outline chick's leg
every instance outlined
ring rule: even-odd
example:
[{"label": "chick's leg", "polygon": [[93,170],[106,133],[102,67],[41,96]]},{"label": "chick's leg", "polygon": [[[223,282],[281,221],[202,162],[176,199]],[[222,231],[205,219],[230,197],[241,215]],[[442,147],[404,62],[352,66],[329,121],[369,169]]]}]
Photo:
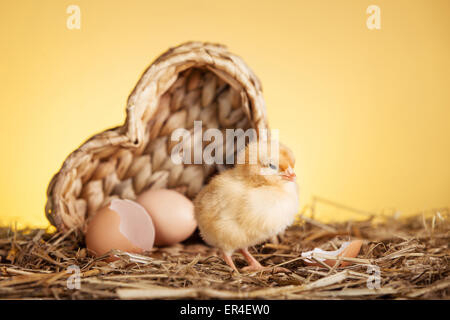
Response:
[{"label": "chick's leg", "polygon": [[232,256],[229,254],[228,254],[223,251],[222,252],[222,256],[224,260],[234,271],[238,272],[238,271],[232,259]]},{"label": "chick's leg", "polygon": [[243,268],[242,270],[245,271],[255,271],[272,270],[277,273],[280,272],[290,272],[290,270],[285,268],[279,267],[272,268],[268,267],[263,267],[248,251],[248,249],[241,249],[240,252],[242,253],[249,264],[249,266]]},{"label": "chick's leg", "polygon": [[244,257],[247,261],[249,265],[248,266],[243,268],[242,270],[245,271],[257,271],[262,270],[265,268],[249,253],[248,249],[241,249],[240,251],[244,256]]}]

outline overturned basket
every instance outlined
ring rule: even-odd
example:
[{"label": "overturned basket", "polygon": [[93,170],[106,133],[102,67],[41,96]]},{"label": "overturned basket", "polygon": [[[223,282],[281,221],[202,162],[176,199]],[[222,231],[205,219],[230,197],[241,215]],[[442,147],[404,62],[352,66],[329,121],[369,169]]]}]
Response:
[{"label": "overturned basket", "polygon": [[246,129],[252,127],[258,130],[267,128],[266,109],[259,80],[239,57],[227,51],[224,46],[208,43],[190,42],[171,49],[159,57],[144,73],[129,97],[126,110],[127,116],[123,126],[104,131],[90,138],[65,160],[60,170],[51,180],[47,193],[46,215],[50,222],[61,231],[72,229],[85,231],[87,221],[95,215],[96,211],[106,205],[114,198],[134,199],[142,192],[150,188],[163,188],[174,189],[193,199],[207,180],[219,169],[214,165],[175,164],[170,156],[174,144],[169,137],[176,128],[185,128],[192,132],[195,120],[201,120],[204,128],[239,128]]}]

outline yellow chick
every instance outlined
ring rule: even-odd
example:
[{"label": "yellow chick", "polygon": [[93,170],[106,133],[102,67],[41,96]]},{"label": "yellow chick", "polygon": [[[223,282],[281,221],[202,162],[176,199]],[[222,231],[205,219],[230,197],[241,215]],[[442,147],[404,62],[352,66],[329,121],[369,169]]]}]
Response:
[{"label": "yellow chick", "polygon": [[298,192],[295,173],[292,169],[295,161],[293,153],[285,146],[280,143],[278,165],[270,155],[270,143],[266,152],[256,152],[260,149],[259,142],[250,142],[243,151],[245,155],[245,163],[237,164],[233,168],[216,175],[200,192],[194,200],[195,214],[201,236],[207,243],[220,249],[226,263],[237,272],[237,269],[231,257],[234,251],[239,250],[248,262],[248,266],[242,270],[246,271],[256,271],[265,269],[248,251],[248,247],[261,243],[285,230],[288,226],[292,224],[299,209]]}]

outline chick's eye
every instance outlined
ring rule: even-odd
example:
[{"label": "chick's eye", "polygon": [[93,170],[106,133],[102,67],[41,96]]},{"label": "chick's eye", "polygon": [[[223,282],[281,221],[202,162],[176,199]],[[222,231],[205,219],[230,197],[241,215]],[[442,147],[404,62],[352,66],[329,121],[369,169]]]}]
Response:
[{"label": "chick's eye", "polygon": [[271,163],[270,162],[269,166],[271,169],[276,170],[277,168],[278,167],[273,164]]}]

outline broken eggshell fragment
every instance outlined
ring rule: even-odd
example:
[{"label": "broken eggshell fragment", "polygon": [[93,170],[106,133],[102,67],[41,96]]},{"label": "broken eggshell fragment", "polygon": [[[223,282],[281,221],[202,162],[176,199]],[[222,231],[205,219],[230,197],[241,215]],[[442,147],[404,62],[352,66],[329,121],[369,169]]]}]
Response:
[{"label": "broken eggshell fragment", "polygon": [[[88,251],[96,256],[100,256],[113,249],[117,249],[128,252],[140,254],[153,248],[155,237],[155,232],[154,225],[150,216],[143,206],[133,201],[129,200],[113,199],[109,205],[100,209],[89,223],[85,238]],[[116,259],[112,256],[107,260],[111,261]]]},{"label": "broken eggshell fragment", "polygon": [[[355,258],[360,251],[363,241],[361,240],[353,240],[355,241],[347,242],[343,243],[338,250],[330,251],[326,251],[319,248],[315,248],[314,250],[302,253],[301,256],[308,259],[303,260],[307,265],[314,266],[324,266],[319,263],[313,260],[312,257],[314,253],[330,256],[350,258]],[[336,264],[338,260],[319,258],[318,256],[314,258],[326,264],[331,267],[332,267]],[[343,267],[347,266],[351,264],[351,262],[345,261],[341,261],[339,267]]]}]

